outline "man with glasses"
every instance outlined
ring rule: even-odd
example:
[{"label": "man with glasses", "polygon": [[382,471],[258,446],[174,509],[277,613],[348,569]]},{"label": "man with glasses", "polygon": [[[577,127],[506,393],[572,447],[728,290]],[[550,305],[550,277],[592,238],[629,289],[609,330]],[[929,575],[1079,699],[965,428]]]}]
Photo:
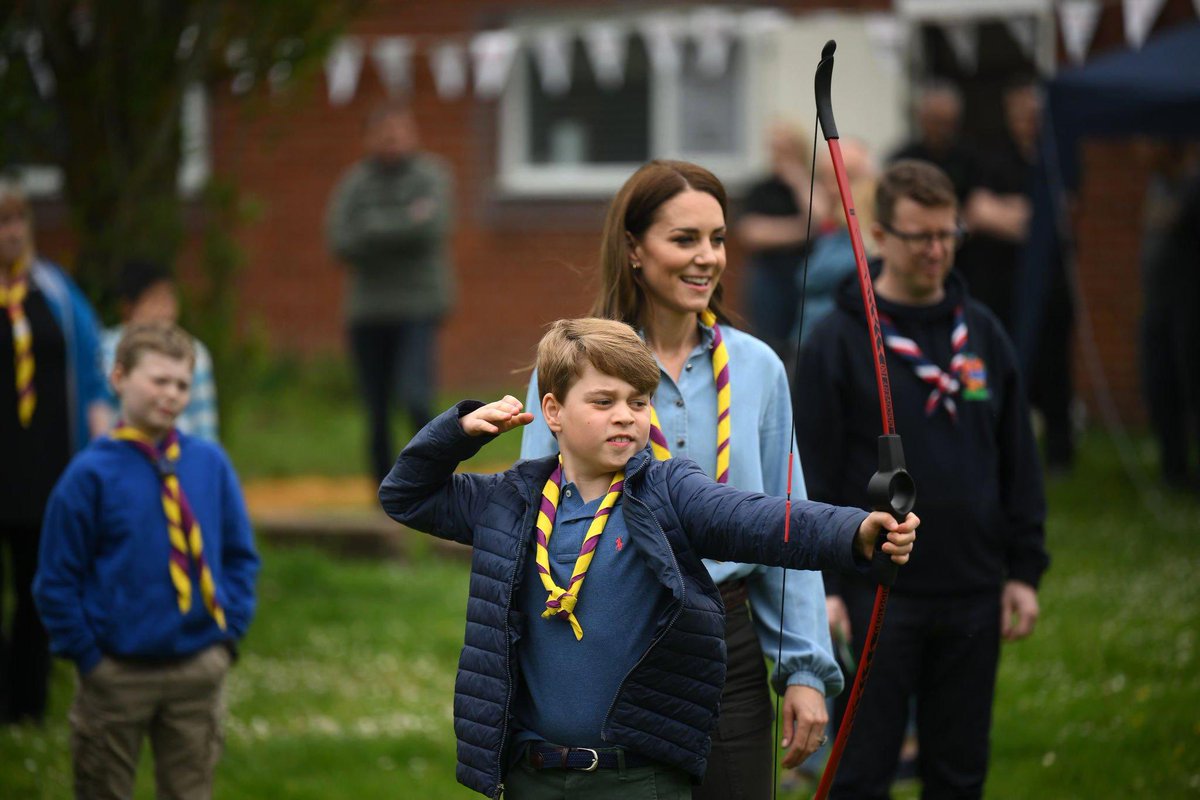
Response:
[{"label": "man with glasses", "polygon": [[[896,768],[911,698],[915,695],[923,797],[982,797],[987,768],[992,701],[1001,640],[1016,641],[1031,634],[1038,615],[1037,585],[1049,561],[1044,546],[1044,502],[1041,471],[1012,345],[996,317],[967,293],[966,284],[951,267],[963,235],[954,188],[946,174],[930,163],[907,160],[894,163],[883,175],[876,192],[876,222],[871,226],[881,257],[872,270],[885,341],[897,429],[903,436],[907,465],[918,487],[916,512],[922,517],[923,551],[899,572],[868,685],[831,796],[847,798],[886,798]],[[795,405],[798,441],[810,497],[825,502],[869,507],[866,489],[877,462],[878,402],[867,327],[855,275],[842,284],[837,308],[813,331],[801,350]],[[861,653],[875,590],[861,575],[825,574],[831,628],[849,632]]]}]

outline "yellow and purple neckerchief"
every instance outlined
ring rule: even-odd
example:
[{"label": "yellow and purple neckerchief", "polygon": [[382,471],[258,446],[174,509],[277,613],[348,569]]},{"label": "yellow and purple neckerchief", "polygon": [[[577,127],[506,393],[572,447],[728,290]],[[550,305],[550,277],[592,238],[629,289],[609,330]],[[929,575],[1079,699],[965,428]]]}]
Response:
[{"label": "yellow and purple neckerchief", "polygon": [[573,569],[571,580],[565,589],[556,585],[550,571],[548,543],[552,533],[559,501],[562,478],[562,461],[560,456],[558,464],[544,486],[536,527],[535,560],[539,577],[549,594],[541,617],[566,619],[570,624],[577,640],[583,639],[582,629],[574,613],[585,576],[611,512],[623,490],[624,474],[623,470],[616,473],[587,531]]},{"label": "yellow and purple neckerchief", "polygon": [[961,304],[954,309],[954,321],[951,335],[952,357],[948,374],[928,358],[914,340],[901,335],[890,317],[880,312],[879,319],[886,346],[910,365],[918,377],[932,387],[925,404],[925,414],[931,417],[939,407],[944,407],[951,419],[957,421],[957,407],[954,397],[961,392],[961,384],[956,375],[961,374],[963,364],[967,357],[965,352],[968,341],[968,333],[963,306]]},{"label": "yellow and purple neckerchief", "polygon": [[[727,483],[729,479],[731,427],[731,392],[729,376],[729,357],[715,314],[707,309],[698,316],[701,323],[713,329],[712,359],[714,379],[717,390],[717,441],[716,482]],[[654,407],[651,405],[650,443],[654,456],[659,460],[671,459],[671,453]]]},{"label": "yellow and purple neckerchief", "polygon": [[216,596],[215,583],[204,556],[200,524],[195,518],[177,477],[176,468],[181,452],[178,432],[173,428],[159,445],[139,430],[120,424],[111,434],[114,439],[129,442],[151,462],[162,481],[162,501],[171,548],[168,567],[171,580],[176,590],[178,605],[181,613],[186,614],[190,611],[192,602],[192,564],[197,567],[202,598],[207,609],[222,630],[226,629],[225,615]]},{"label": "yellow and purple neckerchief", "polygon": [[22,427],[29,428],[36,406],[36,391],[33,380],[35,367],[32,340],[32,330],[25,312],[24,303],[28,293],[30,257],[28,252],[21,255],[11,267],[9,272],[0,283],[0,305],[5,306],[12,330],[18,419]]}]

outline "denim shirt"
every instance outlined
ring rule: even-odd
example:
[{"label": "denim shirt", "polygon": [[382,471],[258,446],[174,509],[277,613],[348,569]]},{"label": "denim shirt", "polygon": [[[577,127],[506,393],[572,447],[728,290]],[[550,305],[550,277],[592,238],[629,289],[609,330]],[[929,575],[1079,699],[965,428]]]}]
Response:
[{"label": "denim shirt", "polygon": [[[730,486],[781,497],[786,493],[788,450],[791,440],[791,402],[783,363],[765,343],[725,324],[721,329],[729,356],[731,399]],[[691,458],[711,477],[716,471],[717,392],[712,370],[713,329],[700,324],[701,341],[688,358],[677,381],[660,366],[660,383],[652,400],[673,457]],[[822,580],[819,572],[787,570],[782,658],[771,678],[777,692],[789,685],[807,685],[831,697],[841,692],[845,682],[833,657]],[[745,577],[758,636],[765,656],[774,662],[780,642],[780,600],[785,570],[755,565],[704,560],[714,583]],[[534,410],[535,420],[523,429],[521,458],[536,458],[557,452],[557,443],[537,410],[541,405],[535,370],[527,391],[526,408]],[[792,498],[807,499],[798,456],[792,456]]]}]

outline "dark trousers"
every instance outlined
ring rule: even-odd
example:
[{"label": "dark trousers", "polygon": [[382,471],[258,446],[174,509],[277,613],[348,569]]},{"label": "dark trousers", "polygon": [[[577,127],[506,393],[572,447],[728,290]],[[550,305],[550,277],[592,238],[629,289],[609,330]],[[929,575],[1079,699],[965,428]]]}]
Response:
[{"label": "dark trousers", "polygon": [[[0,716],[6,721],[30,720],[40,722],[45,716],[50,668],[49,641],[32,598],[32,586],[37,567],[40,532],[40,527],[0,526]],[[7,613],[3,606],[5,595],[4,583],[7,573],[12,575],[12,594],[15,600],[11,625],[6,627]]]},{"label": "dark trousers", "polygon": [[1149,301],[1141,325],[1141,360],[1143,387],[1150,422],[1158,447],[1162,476],[1167,483],[1182,488],[1194,484],[1200,472],[1195,454],[1200,453],[1200,324],[1193,308],[1182,309],[1176,304],[1161,303],[1151,306]]},{"label": "dark trousers", "polygon": [[391,442],[390,415],[393,396],[398,394],[404,411],[409,415],[413,434],[432,419],[431,407],[434,392],[436,336],[440,320],[433,318],[398,322],[355,323],[348,331],[359,385],[368,413],[368,450],[373,476],[381,482],[390,470],[396,455]]},{"label": "dark trousers", "polygon": [[1071,417],[1073,390],[1071,354],[1073,315],[1068,295],[1064,292],[1053,299],[1056,305],[1047,310],[1029,378],[1029,396],[1031,404],[1041,412],[1045,423],[1044,455],[1046,464],[1053,469],[1065,469],[1071,467],[1074,457],[1074,435]]},{"label": "dark trousers", "polygon": [[754,629],[743,587],[738,603],[737,595],[724,592],[726,603],[727,676],[721,700],[719,718],[712,736],[712,745],[703,782],[692,790],[693,800],[765,800],[771,797],[773,784],[772,764],[773,710],[762,649]]},{"label": "dark trousers", "polygon": [[[888,797],[909,715],[910,697],[916,697],[919,750],[918,773],[923,786],[922,798],[981,798],[988,766],[991,714],[999,652],[1000,605],[998,592],[983,595],[927,598],[891,594],[869,679],[830,796],[860,800]],[[860,654],[874,600],[875,589],[858,583],[846,586],[843,596],[850,614],[856,649]]]}]

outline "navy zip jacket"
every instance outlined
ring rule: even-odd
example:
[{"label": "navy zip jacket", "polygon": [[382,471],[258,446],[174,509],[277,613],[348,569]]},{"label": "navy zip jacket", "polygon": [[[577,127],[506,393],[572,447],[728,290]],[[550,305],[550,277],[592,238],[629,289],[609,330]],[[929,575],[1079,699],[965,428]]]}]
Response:
[{"label": "navy zip jacket", "polygon": [[[902,305],[877,298],[879,312],[891,317],[899,333],[915,341],[928,358],[947,371],[952,356],[951,339],[955,308],[962,304],[968,331],[969,379],[956,399],[957,422],[942,408],[927,416],[924,407],[931,390],[908,362],[889,350],[887,360],[897,430],[902,436],[908,470],[917,486],[915,513],[921,518],[920,545],[900,572],[892,591],[903,594],[940,596],[999,591],[1006,579],[1017,579],[1036,588],[1049,560],[1044,547],[1045,506],[1041,471],[1025,395],[1011,343],[993,313],[968,295],[965,280],[952,271],[945,281],[945,299],[931,306]],[[874,364],[856,275],[848,277],[839,288],[837,309],[817,326],[802,347],[794,397],[798,444],[810,497],[825,502],[868,508],[867,484],[877,467],[877,438],[881,431]],[[826,594],[838,594],[841,575],[826,571]]]},{"label": "navy zip jacket", "polygon": [[[628,461],[623,499],[630,543],[670,593],[664,606],[644,609],[658,620],[655,635],[612,699],[601,734],[605,741],[690,773],[696,781],[703,775],[725,675],[724,607],[703,563],[702,557],[803,569],[821,568],[862,569],[866,563],[853,553],[853,540],[866,512],[807,502],[793,503],[790,542],[781,540],[786,500],[740,491],[714,482],[689,460],[656,461],[647,448]],[[517,675],[516,651],[524,624],[513,598],[527,564],[541,492],[556,462],[556,456],[520,462],[501,474],[487,475],[454,473],[458,463],[471,457],[492,437],[466,435],[458,420],[483,404],[466,400],[429,423],[403,451],[378,492],[385,512],[400,523],[473,547],[465,639],[456,680],[454,708],[458,753],[457,777],[462,784],[493,798],[502,792]]]}]

